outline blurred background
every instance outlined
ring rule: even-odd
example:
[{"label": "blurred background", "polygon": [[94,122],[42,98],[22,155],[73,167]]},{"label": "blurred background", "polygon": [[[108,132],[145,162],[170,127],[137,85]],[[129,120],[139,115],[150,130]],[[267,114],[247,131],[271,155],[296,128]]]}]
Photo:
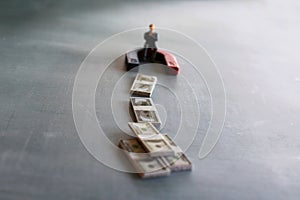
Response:
[{"label": "blurred background", "polygon": [[[298,199],[300,195],[300,117],[300,56],[300,2],[296,0],[201,0],[197,1],[161,0],[157,1],[101,0],[25,0],[1,0],[0,6],[0,199],[65,199],[193,199],[285,199]],[[208,157],[202,160],[197,158],[200,140],[194,144],[188,152],[194,164],[192,173],[179,173],[164,179],[142,180],[133,175],[116,171],[101,164],[88,153],[80,141],[75,128],[72,115],[72,90],[74,79],[82,61],[97,44],[114,34],[136,27],[147,27],[151,22],[158,26],[177,30],[191,36],[206,49],[218,67],[224,82],[227,96],[227,114],[224,128],[218,144]]]}]

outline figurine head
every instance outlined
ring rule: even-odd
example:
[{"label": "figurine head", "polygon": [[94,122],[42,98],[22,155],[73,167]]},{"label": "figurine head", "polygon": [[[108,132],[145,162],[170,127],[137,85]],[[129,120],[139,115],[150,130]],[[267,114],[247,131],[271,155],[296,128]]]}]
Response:
[{"label": "figurine head", "polygon": [[150,24],[149,27],[150,31],[154,31],[155,27],[155,25],[154,24]]}]

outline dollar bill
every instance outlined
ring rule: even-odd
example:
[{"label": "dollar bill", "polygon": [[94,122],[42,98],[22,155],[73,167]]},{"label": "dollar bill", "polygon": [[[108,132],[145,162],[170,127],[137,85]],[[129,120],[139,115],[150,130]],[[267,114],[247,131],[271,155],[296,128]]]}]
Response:
[{"label": "dollar bill", "polygon": [[161,124],[161,121],[156,108],[151,98],[137,97],[132,97],[130,98],[131,106],[133,109],[133,114],[134,112],[136,122],[151,122],[156,128],[160,128]]},{"label": "dollar bill", "polygon": [[133,95],[149,97],[151,97],[153,91],[155,87],[157,81],[157,77],[153,76],[150,76],[138,73],[132,85],[130,92]]},{"label": "dollar bill", "polygon": [[141,93],[151,93],[152,88],[152,84],[144,83],[136,83],[133,88],[134,91],[138,93],[138,92]]},{"label": "dollar bill", "polygon": [[137,122],[154,122],[152,123],[158,122],[157,116],[155,112],[156,111],[140,110],[136,110],[135,112],[136,114]]},{"label": "dollar bill", "polygon": [[162,134],[162,135],[165,140],[171,147],[176,153],[181,153],[183,152],[181,148],[166,134]]},{"label": "dollar bill", "polygon": [[149,98],[139,98],[134,97],[130,98],[130,99],[132,106],[136,107],[139,106],[153,106],[153,103],[151,99]]},{"label": "dollar bill", "polygon": [[172,171],[168,168],[165,168],[164,164],[161,160],[160,158],[146,157],[147,158],[143,158],[137,159],[135,160],[137,164],[136,164],[138,169],[144,172],[140,173],[138,174],[143,178],[151,178],[156,177],[169,176],[171,172]]},{"label": "dollar bill", "polygon": [[153,83],[157,81],[157,78],[155,76],[151,76],[138,73],[140,74],[137,75],[137,79],[140,81],[150,82]]},{"label": "dollar bill", "polygon": [[165,139],[165,140],[171,147],[175,153],[175,155],[170,156],[166,156],[162,157],[162,158],[166,165],[167,166],[173,171],[181,171],[192,170],[192,163],[188,158],[183,152],[180,147],[176,145],[174,141],[167,135],[163,135],[163,136]]},{"label": "dollar bill", "polygon": [[119,141],[119,146],[123,149],[129,152],[140,153],[146,153],[145,149],[143,147],[139,142],[137,139],[124,139]]},{"label": "dollar bill", "polygon": [[129,122],[128,124],[131,129],[135,135],[139,138],[143,139],[161,137],[159,132],[151,123],[147,122],[137,123],[133,122]]},{"label": "dollar bill", "polygon": [[174,156],[175,154],[175,152],[173,150],[163,138],[157,138],[155,139],[142,139],[140,140],[143,145],[147,151],[151,156]]},{"label": "dollar bill", "polygon": [[[139,141],[139,140],[135,138],[135,139],[120,140],[119,146],[123,149],[129,152],[129,159],[131,159],[131,162],[135,162],[133,165],[139,170],[143,169],[147,172],[145,173],[147,174],[140,173],[140,176],[151,177],[159,176],[162,175],[162,176],[167,174],[168,172],[164,169],[169,169],[173,172],[184,171],[188,171],[192,170],[192,163],[182,151],[178,151],[179,147],[177,145],[176,148],[176,155],[172,156],[166,156],[154,157],[145,155],[143,154],[147,152],[146,151],[143,146]],[[141,154],[136,155],[130,154],[130,152],[137,153],[142,153],[140,157],[139,155]],[[146,173],[152,172],[152,170],[156,171],[157,174],[148,174]],[[159,158],[157,162],[155,159],[149,159],[152,158]],[[167,137],[175,144],[168,136]],[[160,168],[159,171],[155,169]]]},{"label": "dollar bill", "polygon": [[143,178],[148,178],[161,177],[170,175],[171,170],[169,168],[165,167],[165,164],[162,158],[156,157],[151,157],[150,155],[146,154],[144,149],[137,139],[130,139],[126,140],[120,140],[119,145],[119,147],[123,149],[129,160],[133,166],[136,170],[139,176]]},{"label": "dollar bill", "polygon": [[165,141],[165,139],[163,135],[159,133],[159,132],[152,124],[148,122],[138,123],[129,122],[129,126],[137,137],[145,149],[147,153],[148,153],[152,156],[165,156],[169,155],[171,156],[176,155],[174,151],[167,141]]},{"label": "dollar bill", "polygon": [[191,162],[184,153],[178,153],[174,156],[166,156],[162,157],[163,161],[165,162],[165,166],[171,169],[171,171],[175,171],[173,172],[180,171],[187,171],[192,170],[192,164]]}]

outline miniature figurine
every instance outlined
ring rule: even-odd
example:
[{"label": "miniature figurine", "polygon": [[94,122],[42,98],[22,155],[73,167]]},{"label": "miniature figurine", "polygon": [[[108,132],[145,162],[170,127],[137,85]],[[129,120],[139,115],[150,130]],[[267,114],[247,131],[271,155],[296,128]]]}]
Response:
[{"label": "miniature figurine", "polygon": [[144,33],[144,39],[146,40],[144,46],[144,60],[148,59],[147,58],[148,51],[151,50],[152,54],[152,59],[150,60],[154,62],[156,55],[157,48],[156,43],[157,40],[158,42],[158,35],[155,31],[154,33],[155,26],[154,24],[150,24],[149,27],[150,30],[148,32]]},{"label": "miniature figurine", "polygon": [[125,56],[126,69],[128,71],[140,65],[140,64],[144,64],[150,62],[162,64],[167,66],[168,72],[169,74],[178,75],[179,73],[180,67],[174,55],[166,51],[157,48],[156,43],[158,40],[158,34],[154,31],[155,27],[155,25],[150,23],[149,28],[150,30],[144,33],[144,37],[145,41],[144,48],[141,48],[130,51],[127,52]]}]

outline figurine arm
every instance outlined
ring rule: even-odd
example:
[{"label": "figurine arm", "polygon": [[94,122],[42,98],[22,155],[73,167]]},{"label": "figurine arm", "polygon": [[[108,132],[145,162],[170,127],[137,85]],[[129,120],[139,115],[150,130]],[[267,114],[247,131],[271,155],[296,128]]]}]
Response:
[{"label": "figurine arm", "polygon": [[157,41],[158,41],[158,34],[156,32],[153,36],[154,40]]},{"label": "figurine arm", "polygon": [[149,38],[149,36],[147,32],[145,33],[144,34],[144,39],[147,41]]}]

